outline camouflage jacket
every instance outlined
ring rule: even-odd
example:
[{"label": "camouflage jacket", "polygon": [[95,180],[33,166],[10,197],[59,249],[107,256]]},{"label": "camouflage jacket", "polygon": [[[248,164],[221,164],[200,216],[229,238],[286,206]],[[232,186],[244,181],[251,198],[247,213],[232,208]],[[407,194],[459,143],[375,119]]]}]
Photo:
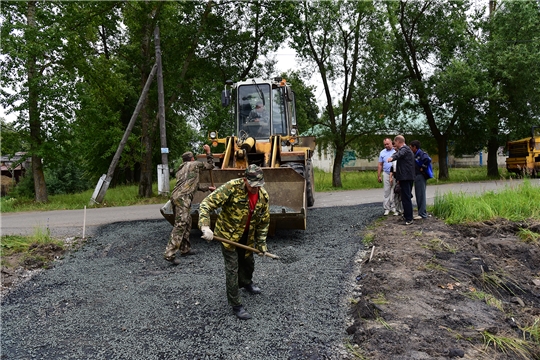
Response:
[{"label": "camouflage jacket", "polygon": [[190,200],[193,198],[193,194],[198,190],[203,191],[209,191],[208,186],[200,186],[199,181],[199,172],[205,169],[212,169],[214,165],[213,162],[213,155],[209,154],[207,157],[207,162],[205,163],[198,161],[191,161],[185,162],[181,165],[176,173],[176,184],[171,194],[171,199],[172,203],[181,202],[183,197],[188,196]]},{"label": "camouflage jacket", "polygon": [[[224,184],[206,197],[200,204],[199,215],[199,229],[203,226],[210,226],[210,215],[212,211],[221,207],[221,211],[218,216],[215,228],[215,235],[236,242],[240,240],[243,234],[247,220],[249,211],[249,204],[248,195],[243,178],[238,178],[230,181]],[[267,251],[266,240],[270,224],[269,201],[269,196],[265,189],[261,187],[259,190],[259,198],[251,218],[247,243],[248,246],[252,246],[261,251]],[[235,250],[234,245],[223,244],[229,250]]]}]

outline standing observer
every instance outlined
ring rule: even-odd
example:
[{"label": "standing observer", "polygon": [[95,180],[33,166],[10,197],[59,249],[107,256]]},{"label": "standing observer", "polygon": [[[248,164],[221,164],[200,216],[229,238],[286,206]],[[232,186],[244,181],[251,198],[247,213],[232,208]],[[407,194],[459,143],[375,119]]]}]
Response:
[{"label": "standing observer", "polygon": [[397,214],[394,201],[394,197],[393,193],[394,183],[390,174],[392,167],[392,163],[387,162],[387,159],[391,157],[395,152],[392,142],[390,138],[385,138],[383,141],[384,149],[380,153],[377,174],[379,184],[382,182],[384,187],[383,203],[384,215],[388,215],[391,210],[396,216]]},{"label": "standing observer", "polygon": [[417,139],[410,142],[410,148],[414,154],[415,164],[415,171],[414,186],[416,201],[418,209],[418,215],[413,218],[418,220],[427,218],[426,197],[426,193],[427,177],[426,173],[428,166],[431,162],[429,155],[420,149],[420,143]]},{"label": "standing observer", "polygon": [[164,254],[164,259],[175,265],[180,263],[179,259],[176,259],[176,253],[180,248],[181,256],[192,255],[195,253],[191,248],[189,237],[192,224],[192,220],[190,212],[193,196],[196,191],[213,191],[216,187],[200,186],[199,181],[199,177],[200,171],[205,169],[210,170],[213,168],[213,157],[208,144],[203,147],[207,155],[207,163],[196,161],[192,152],[187,152],[182,155],[183,162],[180,166],[176,173],[176,184],[172,192],[170,199],[173,205],[175,220],[172,232]]},{"label": "standing observer", "polygon": [[399,135],[394,138],[394,142],[397,152],[387,159],[387,162],[391,163],[392,161],[397,160],[397,167],[395,175],[396,178],[399,182],[401,189],[401,195],[404,214],[405,224],[409,225],[413,223],[413,210],[411,196],[411,192],[414,179],[415,168],[414,161],[414,155],[410,148],[405,143],[405,138],[401,135]]},{"label": "standing observer", "polygon": [[[256,248],[262,256],[267,251],[266,240],[270,224],[269,201],[268,193],[262,187],[264,183],[263,171],[259,166],[251,165],[246,169],[244,178],[230,180],[208,196],[200,203],[199,226],[203,233],[202,238],[208,241],[213,240],[214,234],[210,228],[210,213],[214,210],[221,208],[215,226],[215,235],[226,239]],[[252,316],[244,309],[238,289],[243,288],[251,294],[261,294],[260,288],[254,285],[252,278],[254,270],[254,261],[253,252],[242,249],[229,244],[220,243],[225,265],[226,288],[228,303],[232,306],[233,312],[239,319],[246,320]]]}]

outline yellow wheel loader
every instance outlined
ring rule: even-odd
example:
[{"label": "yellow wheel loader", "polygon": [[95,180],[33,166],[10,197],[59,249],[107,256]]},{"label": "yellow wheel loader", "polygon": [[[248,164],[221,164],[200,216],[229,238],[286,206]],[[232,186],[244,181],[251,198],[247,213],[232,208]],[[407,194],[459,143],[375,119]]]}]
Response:
[{"label": "yellow wheel loader", "polygon": [[509,172],[514,172],[517,174],[522,176],[527,175],[533,177],[540,175],[540,127],[536,127],[532,126],[532,135],[531,137],[509,142],[507,144],[508,156],[506,160],[506,167]]},{"label": "yellow wheel loader", "polygon": [[[285,79],[277,78],[270,80],[255,78],[235,83],[227,81],[221,97],[223,106],[232,106],[231,113],[235,123],[235,134],[220,138],[216,131],[210,131],[209,140],[213,147],[225,148],[222,153],[214,153],[215,170],[203,171],[200,175],[200,184],[218,187],[232,179],[243,177],[245,168],[254,163],[263,168],[265,183],[264,188],[269,192],[271,217],[270,235],[277,229],[306,229],[307,208],[314,205],[314,173],[311,159],[315,148],[315,136],[298,136],[296,118],[294,93]],[[198,221],[198,205],[206,194],[197,191],[192,202],[192,217],[195,228]],[[171,210],[162,210],[163,215],[173,224],[174,220]],[[206,161],[206,155],[202,154],[196,156],[201,161]],[[211,221],[215,222],[217,215],[213,214]]]}]

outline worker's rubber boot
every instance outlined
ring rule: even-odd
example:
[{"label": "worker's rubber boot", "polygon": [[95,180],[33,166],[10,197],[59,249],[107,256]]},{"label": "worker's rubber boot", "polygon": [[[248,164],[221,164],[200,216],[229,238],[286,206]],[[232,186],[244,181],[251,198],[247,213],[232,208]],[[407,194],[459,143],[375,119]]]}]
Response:
[{"label": "worker's rubber boot", "polygon": [[247,285],[243,288],[251,294],[259,294],[261,293],[261,289],[252,283],[251,283]]},{"label": "worker's rubber boot", "polygon": [[180,260],[175,258],[176,257],[169,257],[171,258],[164,257],[164,259],[171,263],[171,264],[175,266],[180,264]]},{"label": "worker's rubber boot", "polygon": [[197,251],[192,249],[191,248],[188,252],[179,254],[183,257],[186,256],[194,255],[197,254]]},{"label": "worker's rubber boot", "polygon": [[242,320],[246,320],[251,318],[251,315],[244,309],[242,305],[236,305],[238,306],[233,306],[233,311],[236,316],[240,319]]}]

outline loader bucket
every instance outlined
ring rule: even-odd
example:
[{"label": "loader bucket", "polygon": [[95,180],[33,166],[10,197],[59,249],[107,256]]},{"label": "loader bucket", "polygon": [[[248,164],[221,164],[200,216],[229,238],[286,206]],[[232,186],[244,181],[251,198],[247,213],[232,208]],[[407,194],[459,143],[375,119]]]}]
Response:
[{"label": "loader bucket", "polygon": [[[273,235],[275,229],[306,229],[306,216],[305,179],[291,168],[263,168],[264,177],[265,183],[264,187],[269,194],[271,223],[270,226],[270,234]],[[244,177],[244,169],[214,169],[210,177],[210,171],[203,170],[200,175],[200,184],[203,186],[212,186],[211,177],[216,188],[233,179]],[[192,209],[193,227],[197,227],[198,217],[198,205],[208,193],[197,192],[194,197],[192,204]],[[214,223],[218,215],[212,214],[212,223]]]}]

